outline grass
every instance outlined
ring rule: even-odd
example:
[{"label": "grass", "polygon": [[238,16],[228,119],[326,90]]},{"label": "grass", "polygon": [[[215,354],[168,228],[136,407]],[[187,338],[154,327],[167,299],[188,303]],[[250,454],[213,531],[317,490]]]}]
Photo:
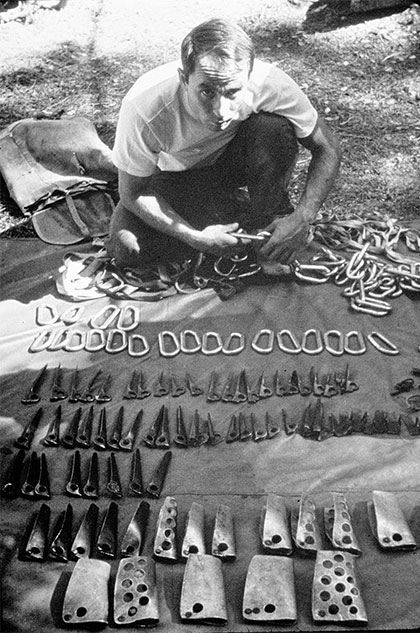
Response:
[{"label": "grass", "polygon": [[[94,122],[102,139],[112,146],[121,98],[140,74],[161,63],[177,58],[180,41],[187,31],[202,20],[215,15],[236,19],[255,41],[258,57],[279,65],[299,83],[340,138],[344,151],[341,173],[324,207],[340,216],[378,212],[405,220],[420,218],[420,123],[418,115],[420,104],[420,6],[416,3],[409,9],[380,14],[356,15],[350,13],[348,0],[326,0],[314,3],[307,0],[247,1],[233,0],[229,3],[214,0],[210,9],[205,1],[133,0],[69,0],[60,11],[42,9],[32,2],[32,11],[25,19],[8,20],[16,3],[0,4],[0,37],[4,53],[0,62],[0,129],[21,118],[34,117],[86,116]],[[3,236],[32,235],[33,231],[9,196],[3,181],[0,188],[0,232]],[[292,197],[296,200],[302,188],[309,155],[302,147],[299,165],[292,183]]]}]

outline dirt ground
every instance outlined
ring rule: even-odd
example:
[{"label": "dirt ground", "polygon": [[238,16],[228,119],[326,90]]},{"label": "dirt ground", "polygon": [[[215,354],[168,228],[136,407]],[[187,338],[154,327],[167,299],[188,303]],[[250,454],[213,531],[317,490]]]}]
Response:
[{"label": "dirt ground", "polygon": [[[94,122],[102,139],[112,146],[121,98],[139,75],[158,64],[177,58],[180,41],[189,29],[205,19],[216,16],[235,19],[255,40],[258,57],[278,65],[297,81],[340,138],[345,153],[341,173],[324,207],[340,215],[380,212],[403,220],[420,217],[420,4],[416,2],[384,12],[354,13],[349,0],[228,0],[141,0],[88,0],[4,2],[0,0],[0,128],[25,117],[58,117],[86,116]],[[0,234],[4,236],[31,234],[31,227],[10,198],[3,182],[0,188]],[[297,172],[292,183],[292,195],[295,199],[301,190],[309,155],[302,147]]]}]

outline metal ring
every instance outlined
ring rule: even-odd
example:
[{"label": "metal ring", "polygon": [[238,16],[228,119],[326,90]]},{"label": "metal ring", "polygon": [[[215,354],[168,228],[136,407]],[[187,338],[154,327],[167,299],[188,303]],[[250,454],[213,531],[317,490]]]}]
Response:
[{"label": "metal ring", "polygon": [[[318,329],[312,328],[304,332],[302,339],[301,347],[303,352],[309,354],[314,355],[322,352],[324,348],[321,332]],[[316,340],[316,347],[312,349],[313,348],[308,348],[307,344],[308,338],[312,335],[314,335]]]},{"label": "metal ring", "polygon": [[[35,320],[37,325],[41,326],[54,324],[59,318],[57,307],[54,305],[46,304],[42,304],[36,307],[36,315]],[[48,318],[42,318],[42,311],[49,311],[51,316]]]},{"label": "metal ring", "polygon": [[[229,336],[224,344],[222,349],[222,353],[229,355],[234,355],[240,353],[245,347],[245,338],[243,334],[236,332],[232,332]],[[231,343],[235,338],[239,338],[239,343],[238,347],[231,349],[230,348]]]},{"label": "metal ring", "polygon": [[[281,329],[277,334],[277,339],[278,345],[281,351],[292,354],[299,354],[302,350],[301,346],[293,334],[289,329]],[[286,334],[294,345],[293,348],[286,347],[283,342],[283,338]]]},{"label": "metal ring", "polygon": [[61,314],[60,319],[63,322],[68,325],[72,325],[78,321],[83,313],[85,305],[79,305],[81,306],[70,307]]},{"label": "metal ring", "polygon": [[[65,344],[63,348],[67,351],[73,352],[82,350],[85,346],[86,340],[86,332],[76,329],[70,331]],[[79,337],[79,343],[73,344],[73,340],[75,337]]]},{"label": "metal ring", "polygon": [[[331,330],[325,332],[323,336],[325,348],[326,352],[327,351],[331,354],[337,356],[341,356],[344,352],[344,337],[342,333],[338,330],[331,329]],[[331,345],[330,340],[331,337],[338,339],[338,343],[336,348]]]},{"label": "metal ring", "polygon": [[[344,342],[344,352],[354,355],[359,355],[365,353],[367,348],[365,343],[363,334],[358,331],[350,331],[345,335]],[[357,349],[350,347],[350,341],[351,337],[357,337],[358,342],[359,346]]]},{"label": "metal ring", "polygon": [[[256,352],[264,354],[269,353],[273,351],[274,341],[274,333],[271,329],[263,328],[258,331],[255,335],[251,343],[251,346]],[[260,347],[258,344],[259,339],[264,335],[268,335],[268,346],[265,348]]]},{"label": "metal ring", "polygon": [[[127,340],[127,336],[126,332],[116,329],[112,329],[108,331],[106,342],[105,349],[108,353],[117,353],[122,351],[126,348],[128,343]],[[114,346],[114,339],[119,336],[121,340],[120,346]]]},{"label": "metal ring", "polygon": [[[125,305],[121,310],[118,319],[116,328],[121,330],[128,331],[136,328],[140,321],[140,314],[138,306],[129,305]],[[127,324],[125,323],[127,315],[131,311],[131,321]]]},{"label": "metal ring", "polygon": [[[128,354],[133,357],[140,357],[145,355],[150,351],[150,346],[147,340],[143,335],[137,334],[130,334],[128,337]],[[144,348],[142,350],[138,351],[135,350],[135,341],[140,340]]]},{"label": "metal ring", "polygon": [[47,349],[55,333],[55,330],[48,329],[42,331],[38,333],[33,341],[28,348],[28,352],[34,353],[42,351]]},{"label": "metal ring", "polygon": [[[96,328],[88,331],[86,334],[85,350],[89,352],[94,352],[102,350],[106,344],[106,336],[104,330]],[[99,336],[99,343],[94,344],[94,338]]]},{"label": "metal ring", "polygon": [[65,348],[65,345],[68,339],[69,332],[71,331],[67,328],[60,328],[55,330],[53,335],[48,346],[48,351],[57,351]]},{"label": "metal ring", "polygon": [[[395,355],[399,354],[398,348],[388,339],[382,334],[376,331],[372,331],[367,337],[370,343],[379,351],[385,354],[391,355]],[[381,342],[388,346],[389,347],[382,347]]]},{"label": "metal ring", "polygon": [[[158,341],[160,354],[165,357],[173,357],[177,355],[180,351],[180,344],[175,334],[171,331],[161,331],[158,335]],[[172,351],[167,351],[165,348],[165,337],[170,337],[175,347]]]},{"label": "metal ring", "polygon": [[[198,335],[195,331],[188,329],[181,331],[180,336],[180,348],[182,352],[188,354],[192,354],[200,351],[201,347],[201,341]],[[186,343],[188,335],[194,339],[195,343],[195,347],[188,347]]]},{"label": "metal ring", "polygon": [[[90,319],[90,324],[92,328],[107,329],[111,324],[117,317],[119,315],[120,309],[118,306],[112,305],[107,305],[102,308],[99,312]],[[106,313],[110,312],[109,315]]]},{"label": "metal ring", "polygon": [[[223,342],[219,333],[215,332],[206,332],[203,336],[201,350],[203,354],[207,355],[211,355],[219,353],[223,347]],[[208,348],[208,342],[210,338],[215,338],[217,343],[216,347],[211,349]]]}]

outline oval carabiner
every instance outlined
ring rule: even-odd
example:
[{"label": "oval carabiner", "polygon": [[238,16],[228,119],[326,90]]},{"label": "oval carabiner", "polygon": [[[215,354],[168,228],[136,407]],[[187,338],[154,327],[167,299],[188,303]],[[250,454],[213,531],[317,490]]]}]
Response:
[{"label": "oval carabiner", "polygon": [[[263,354],[269,353],[273,351],[274,341],[274,333],[271,329],[263,328],[258,331],[255,335],[251,343],[251,347],[257,352]],[[264,336],[268,336],[268,345],[264,348],[258,345],[259,340]]]},{"label": "oval carabiner", "polygon": [[[314,355],[322,352],[324,348],[321,332],[318,329],[312,328],[304,332],[302,339],[301,347],[303,352],[309,354]],[[309,348],[307,344],[308,340],[311,335],[315,336],[316,348]]]},{"label": "oval carabiner", "polygon": [[[344,337],[342,333],[338,330],[331,329],[331,330],[324,332],[324,337],[323,335],[324,340],[325,350],[331,354],[337,356],[341,356],[344,352]],[[335,348],[331,343],[331,338],[337,339],[337,345]]]},{"label": "oval carabiner", "polygon": [[70,330],[67,328],[58,328],[54,333],[48,346],[48,351],[57,351],[64,348],[69,336]]},{"label": "oval carabiner", "polygon": [[[223,346],[223,342],[219,333],[209,331],[211,332],[206,332],[203,336],[201,350],[203,354],[208,355],[212,355],[221,352]],[[214,338],[216,341],[216,347],[212,348],[209,348],[208,343],[211,338]]]},{"label": "oval carabiner", "polygon": [[[201,347],[201,342],[199,337],[195,331],[189,329],[181,331],[180,336],[180,348],[183,353],[192,354],[200,351]],[[195,346],[191,347],[187,347],[187,338],[189,337],[193,338],[195,342]]]},{"label": "oval carabiner", "polygon": [[[392,355],[396,355],[400,353],[397,347],[388,339],[382,334],[376,331],[373,331],[367,335],[369,342],[379,351],[385,354]],[[384,347],[381,343],[385,344],[388,347]]]},{"label": "oval carabiner", "polygon": [[[365,342],[364,337],[362,333],[358,331],[350,331],[345,335],[344,342],[344,352],[354,355],[359,355],[365,353],[367,348]],[[358,348],[352,348],[350,341],[352,337],[356,337],[358,344]]]},{"label": "oval carabiner", "polygon": [[90,319],[90,325],[94,328],[103,329],[107,329],[120,313],[120,307],[113,305],[105,306],[95,315]]},{"label": "oval carabiner", "polygon": [[55,334],[55,330],[48,329],[42,331],[38,333],[33,341],[28,348],[28,352],[34,353],[42,351],[47,349],[49,345]]},{"label": "oval carabiner", "polygon": [[[173,357],[177,355],[180,351],[180,344],[174,332],[170,331],[161,331],[158,335],[158,342],[160,354],[165,357]],[[166,336],[170,338],[174,346],[172,350],[168,351],[165,347],[165,340]]]},{"label": "oval carabiner", "polygon": [[[128,331],[136,328],[140,321],[140,314],[138,306],[129,305],[125,305],[121,310],[118,318],[117,325],[117,329]],[[128,323],[126,322],[127,318],[127,314],[132,314],[128,321]]]},{"label": "oval carabiner", "polygon": [[[112,329],[108,331],[106,342],[105,349],[108,353],[117,353],[122,351],[126,348],[128,343],[127,339],[127,335],[125,331],[123,331],[116,329]],[[121,341],[119,345],[115,345],[115,339],[119,337]]]},{"label": "oval carabiner", "polygon": [[[279,347],[281,351],[292,354],[297,354],[301,352],[302,348],[293,333],[288,329],[281,329],[277,334],[277,342]],[[287,336],[293,344],[293,348],[287,347],[283,342],[283,336]]]},{"label": "oval carabiner", "polygon": [[[244,350],[245,346],[245,338],[243,334],[238,332],[232,332],[229,336],[224,344],[222,349],[222,353],[228,355],[234,355],[239,353]],[[231,350],[230,345],[235,338],[239,339],[239,345]]]},{"label": "oval carabiner", "polygon": [[[150,346],[147,340],[143,335],[137,334],[132,334],[128,336],[128,354],[133,357],[140,357],[145,355],[150,351]],[[135,341],[140,341],[142,345],[142,349],[137,350],[135,345]]]},{"label": "oval carabiner", "polygon": [[[86,340],[86,332],[77,329],[73,329],[75,330],[70,331],[63,348],[67,351],[73,352],[82,350],[85,346]],[[79,342],[73,343],[74,338],[78,337]]]},{"label": "oval carabiner", "polygon": [[[46,304],[42,304],[36,307],[36,315],[35,320],[37,325],[41,326],[54,324],[59,318],[57,307],[54,305]],[[45,315],[42,314],[45,312]]]},{"label": "oval carabiner", "polygon": [[61,314],[60,319],[63,322],[68,325],[71,325],[77,322],[81,317],[84,311],[84,304],[79,306],[71,307],[66,310]]},{"label": "oval carabiner", "polygon": [[[85,350],[89,352],[94,352],[99,351],[105,348],[106,342],[106,336],[105,331],[101,329],[95,328],[88,331],[86,335]],[[95,344],[95,338],[99,339]]]}]

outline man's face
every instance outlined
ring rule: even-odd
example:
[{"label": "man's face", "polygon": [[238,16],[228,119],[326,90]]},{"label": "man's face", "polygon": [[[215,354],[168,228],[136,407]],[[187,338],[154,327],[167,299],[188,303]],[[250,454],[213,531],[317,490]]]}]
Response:
[{"label": "man's face", "polygon": [[204,126],[213,131],[220,131],[225,129],[235,117],[244,100],[249,76],[249,65],[245,62],[239,66],[233,62],[223,62],[207,54],[198,58],[193,72],[186,79],[182,71],[179,72],[183,84],[190,109],[195,119],[201,122]]}]

